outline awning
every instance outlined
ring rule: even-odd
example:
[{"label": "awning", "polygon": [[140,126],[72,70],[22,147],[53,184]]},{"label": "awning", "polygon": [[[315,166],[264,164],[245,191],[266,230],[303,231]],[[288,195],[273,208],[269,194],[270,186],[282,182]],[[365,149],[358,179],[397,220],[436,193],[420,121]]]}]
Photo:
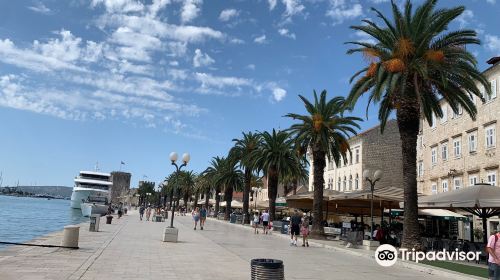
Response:
[{"label": "awning", "polygon": [[[418,215],[422,217],[423,216],[433,217],[434,219],[449,220],[458,220],[467,221],[469,217],[462,215],[455,212],[444,209],[419,209],[418,211]],[[404,216],[404,211],[401,209],[392,209],[390,213],[392,217]]]}]

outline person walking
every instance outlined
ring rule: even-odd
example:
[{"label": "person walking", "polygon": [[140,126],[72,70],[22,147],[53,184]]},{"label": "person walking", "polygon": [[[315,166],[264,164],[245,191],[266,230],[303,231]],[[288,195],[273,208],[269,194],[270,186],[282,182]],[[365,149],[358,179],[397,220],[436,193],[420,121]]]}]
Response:
[{"label": "person walking", "polygon": [[254,230],[254,234],[258,234],[259,233],[258,228],[259,222],[260,220],[258,212],[254,212],[253,221]]},{"label": "person walking", "polygon": [[269,224],[270,218],[270,214],[269,216],[268,210],[265,210],[261,217],[262,219],[263,228],[263,232],[264,234],[268,234]]},{"label": "person walking", "polygon": [[302,247],[306,247],[305,246],[309,247],[308,241],[309,229],[309,219],[305,212],[303,217],[300,230],[301,236],[302,234],[303,242]]},{"label": "person walking", "polygon": [[144,206],[142,204],[139,209],[140,219],[142,222],[144,214],[145,210]]},{"label": "person walking", "polygon": [[149,221],[151,214],[151,208],[148,204],[148,206],[146,210],[146,220]]},{"label": "person walking", "polygon": [[486,246],[486,250],[489,254],[488,261],[488,267],[489,279],[494,280],[500,280],[500,242],[498,242],[500,238],[500,232],[497,230],[494,234],[489,237],[488,242]]},{"label": "person walking", "polygon": [[120,202],[118,206],[118,219],[120,219],[123,214],[123,204]]},{"label": "person walking", "polygon": [[200,229],[203,230],[204,228],[205,223],[207,216],[207,210],[205,206],[202,206],[202,209],[200,211]]},{"label": "person walking", "polygon": [[194,222],[194,230],[196,230],[199,219],[200,221],[200,217],[199,208],[197,207],[193,210],[192,210],[191,214],[193,218]]},{"label": "person walking", "polygon": [[294,210],[294,213],[291,218],[291,222],[290,231],[291,229],[290,238],[291,236],[290,246],[297,246],[297,237],[299,236],[300,232],[300,226],[302,222],[302,220],[298,212],[298,210]]}]

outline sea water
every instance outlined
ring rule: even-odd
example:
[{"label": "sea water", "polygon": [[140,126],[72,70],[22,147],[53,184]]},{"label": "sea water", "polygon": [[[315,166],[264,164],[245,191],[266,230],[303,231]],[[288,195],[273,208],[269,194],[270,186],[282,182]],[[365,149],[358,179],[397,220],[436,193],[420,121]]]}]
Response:
[{"label": "sea water", "polygon": [[[82,217],[80,209],[74,209],[70,208],[70,200],[40,198],[20,197],[6,196],[0,195],[0,241],[5,242],[25,242],[52,232],[63,230],[64,226],[72,224],[78,224],[88,220],[88,218]],[[0,244],[0,250],[6,246]]]}]

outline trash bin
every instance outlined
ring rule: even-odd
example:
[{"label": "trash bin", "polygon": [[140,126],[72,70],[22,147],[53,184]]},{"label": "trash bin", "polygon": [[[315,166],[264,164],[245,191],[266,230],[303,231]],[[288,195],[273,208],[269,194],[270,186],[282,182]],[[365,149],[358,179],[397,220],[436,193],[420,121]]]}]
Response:
[{"label": "trash bin", "polygon": [[98,214],[94,214],[90,216],[90,224],[89,231],[94,232],[98,232],[99,230],[100,215]]},{"label": "trash bin", "polygon": [[251,259],[251,279],[254,280],[284,280],[284,266],[282,260],[270,259]]},{"label": "trash bin", "polygon": [[155,222],[162,222],[162,216],[160,215],[156,215],[155,218]]},{"label": "trash bin", "polygon": [[236,221],[236,215],[234,214],[230,214],[230,223],[235,223]]},{"label": "trash bin", "polygon": [[281,233],[284,234],[288,234],[289,230],[290,221],[284,220],[282,222]]},{"label": "trash bin", "polygon": [[127,214],[128,209],[125,207],[124,210],[124,214]]},{"label": "trash bin", "polygon": [[114,216],[109,215],[107,216],[106,217],[106,224],[111,224],[113,217]]}]

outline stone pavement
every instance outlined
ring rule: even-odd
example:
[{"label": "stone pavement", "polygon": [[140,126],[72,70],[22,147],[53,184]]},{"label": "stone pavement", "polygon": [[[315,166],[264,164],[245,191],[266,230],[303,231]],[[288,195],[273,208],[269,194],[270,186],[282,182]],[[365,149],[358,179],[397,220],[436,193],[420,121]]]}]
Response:
[{"label": "stone pavement", "polygon": [[[286,279],[417,279],[425,277],[427,279],[447,279],[441,275],[434,275],[402,267],[383,268],[377,265],[374,260],[316,246],[307,248],[299,247],[290,247],[287,240],[277,234],[269,235],[256,235],[247,228],[213,220],[208,220],[205,230],[193,230],[191,217],[175,217],[176,225],[179,229],[179,243],[165,243],[161,241],[163,229],[169,223],[158,223],[139,221],[136,211],[119,220],[114,219],[112,225],[103,225],[105,219],[101,219],[101,232],[88,232],[88,223],[81,227],[80,234],[80,250],[28,247],[18,247],[0,252],[0,279],[4,280],[17,279],[190,279],[250,279],[250,260],[254,258],[274,258],[284,260]],[[58,244],[61,239],[61,233],[55,233],[37,241],[46,244]]]}]

